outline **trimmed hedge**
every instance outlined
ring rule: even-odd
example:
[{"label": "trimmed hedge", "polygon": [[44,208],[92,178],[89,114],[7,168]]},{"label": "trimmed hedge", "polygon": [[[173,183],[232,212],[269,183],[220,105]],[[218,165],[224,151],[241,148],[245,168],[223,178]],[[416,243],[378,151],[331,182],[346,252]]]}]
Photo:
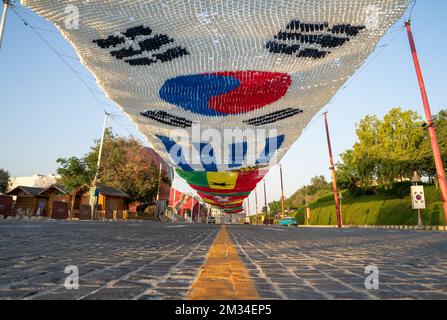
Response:
[{"label": "trimmed hedge", "polygon": [[[417,211],[411,208],[410,188],[409,184],[400,184],[387,191],[387,194],[370,195],[358,197],[354,197],[347,192],[343,192],[342,207],[343,222],[347,225],[417,225]],[[424,225],[445,225],[445,219],[439,190],[433,185],[425,186],[425,193],[427,204],[427,209],[422,211],[422,217]],[[309,205],[311,209],[311,215],[310,224],[315,225],[336,225],[336,215],[332,193],[318,199]],[[305,224],[305,208],[299,208],[295,216],[299,224]]]}]

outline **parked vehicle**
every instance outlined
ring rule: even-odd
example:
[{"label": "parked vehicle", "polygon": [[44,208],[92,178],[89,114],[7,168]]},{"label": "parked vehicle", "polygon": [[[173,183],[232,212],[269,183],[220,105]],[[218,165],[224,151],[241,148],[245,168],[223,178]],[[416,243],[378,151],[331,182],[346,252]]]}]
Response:
[{"label": "parked vehicle", "polygon": [[288,226],[288,227],[292,226],[296,226],[298,225],[297,221],[293,218],[288,217],[283,219],[282,218],[279,222],[279,225],[282,226]]}]

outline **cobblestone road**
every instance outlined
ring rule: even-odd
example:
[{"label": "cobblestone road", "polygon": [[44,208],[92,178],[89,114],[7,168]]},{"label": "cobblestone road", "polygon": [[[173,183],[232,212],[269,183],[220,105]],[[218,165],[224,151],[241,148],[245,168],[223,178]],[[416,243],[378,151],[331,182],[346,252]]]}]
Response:
[{"label": "cobblestone road", "polygon": [[[219,231],[220,226],[196,225],[169,225],[153,222],[48,222],[0,221],[0,299],[187,299],[202,266],[207,265],[207,255]],[[447,299],[447,234],[439,232],[356,229],[337,230],[331,229],[286,228],[254,226],[227,226],[226,230],[261,299]],[[366,290],[364,284],[366,276],[364,268],[372,264],[379,268],[379,290]],[[64,285],[67,275],[64,271],[68,265],[78,265],[80,276],[78,290],[67,290]]]},{"label": "cobblestone road", "polygon": [[[232,239],[242,254],[242,259],[249,270],[261,297],[267,299],[441,299],[447,299],[447,234],[442,232],[347,229],[342,230],[328,229],[295,228],[291,229],[274,227],[270,228],[235,228],[229,228]],[[372,265],[377,266],[379,271],[379,290],[365,290],[366,268]]]}]

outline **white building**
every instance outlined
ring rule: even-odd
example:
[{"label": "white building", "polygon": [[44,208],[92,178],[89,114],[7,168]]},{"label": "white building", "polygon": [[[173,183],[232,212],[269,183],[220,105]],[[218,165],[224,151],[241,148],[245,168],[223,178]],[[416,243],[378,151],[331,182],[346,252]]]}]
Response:
[{"label": "white building", "polygon": [[10,190],[11,190],[19,186],[37,187],[42,188],[46,188],[56,183],[56,179],[60,176],[52,174],[48,175],[35,174],[31,176],[15,177],[11,177],[10,180]]}]

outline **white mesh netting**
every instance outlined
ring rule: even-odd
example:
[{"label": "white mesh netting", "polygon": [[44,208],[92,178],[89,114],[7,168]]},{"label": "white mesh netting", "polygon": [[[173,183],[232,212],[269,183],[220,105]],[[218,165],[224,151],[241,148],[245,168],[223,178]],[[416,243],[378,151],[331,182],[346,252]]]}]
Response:
[{"label": "white mesh netting", "polygon": [[[144,0],[114,1],[110,0],[22,0],[23,4],[55,24],[75,48],[82,62],[94,75],[107,96],[121,106],[160,154],[184,171],[224,171],[239,170],[253,165],[248,159],[252,153],[244,149],[256,145],[255,166],[267,166],[274,153],[279,160],[298,137],[311,119],[334,95],[345,82],[363,63],[383,35],[402,15],[407,5],[408,0]],[[269,141],[275,140],[277,148],[264,148],[268,140],[242,135],[235,140],[245,141],[242,156],[234,157],[227,141],[201,141],[212,146],[214,150],[222,150],[221,158],[230,157],[229,161],[210,165],[188,159],[180,164],[167,153],[176,144],[168,140],[173,129],[183,129],[191,133],[193,126],[199,123],[202,130],[215,129],[223,134],[223,129],[236,128],[244,130],[275,129],[276,133]],[[188,140],[177,142],[184,150],[201,149]],[[73,28],[72,20],[76,18],[75,13],[79,13],[78,28]],[[266,151],[260,161],[258,150]]]}]

